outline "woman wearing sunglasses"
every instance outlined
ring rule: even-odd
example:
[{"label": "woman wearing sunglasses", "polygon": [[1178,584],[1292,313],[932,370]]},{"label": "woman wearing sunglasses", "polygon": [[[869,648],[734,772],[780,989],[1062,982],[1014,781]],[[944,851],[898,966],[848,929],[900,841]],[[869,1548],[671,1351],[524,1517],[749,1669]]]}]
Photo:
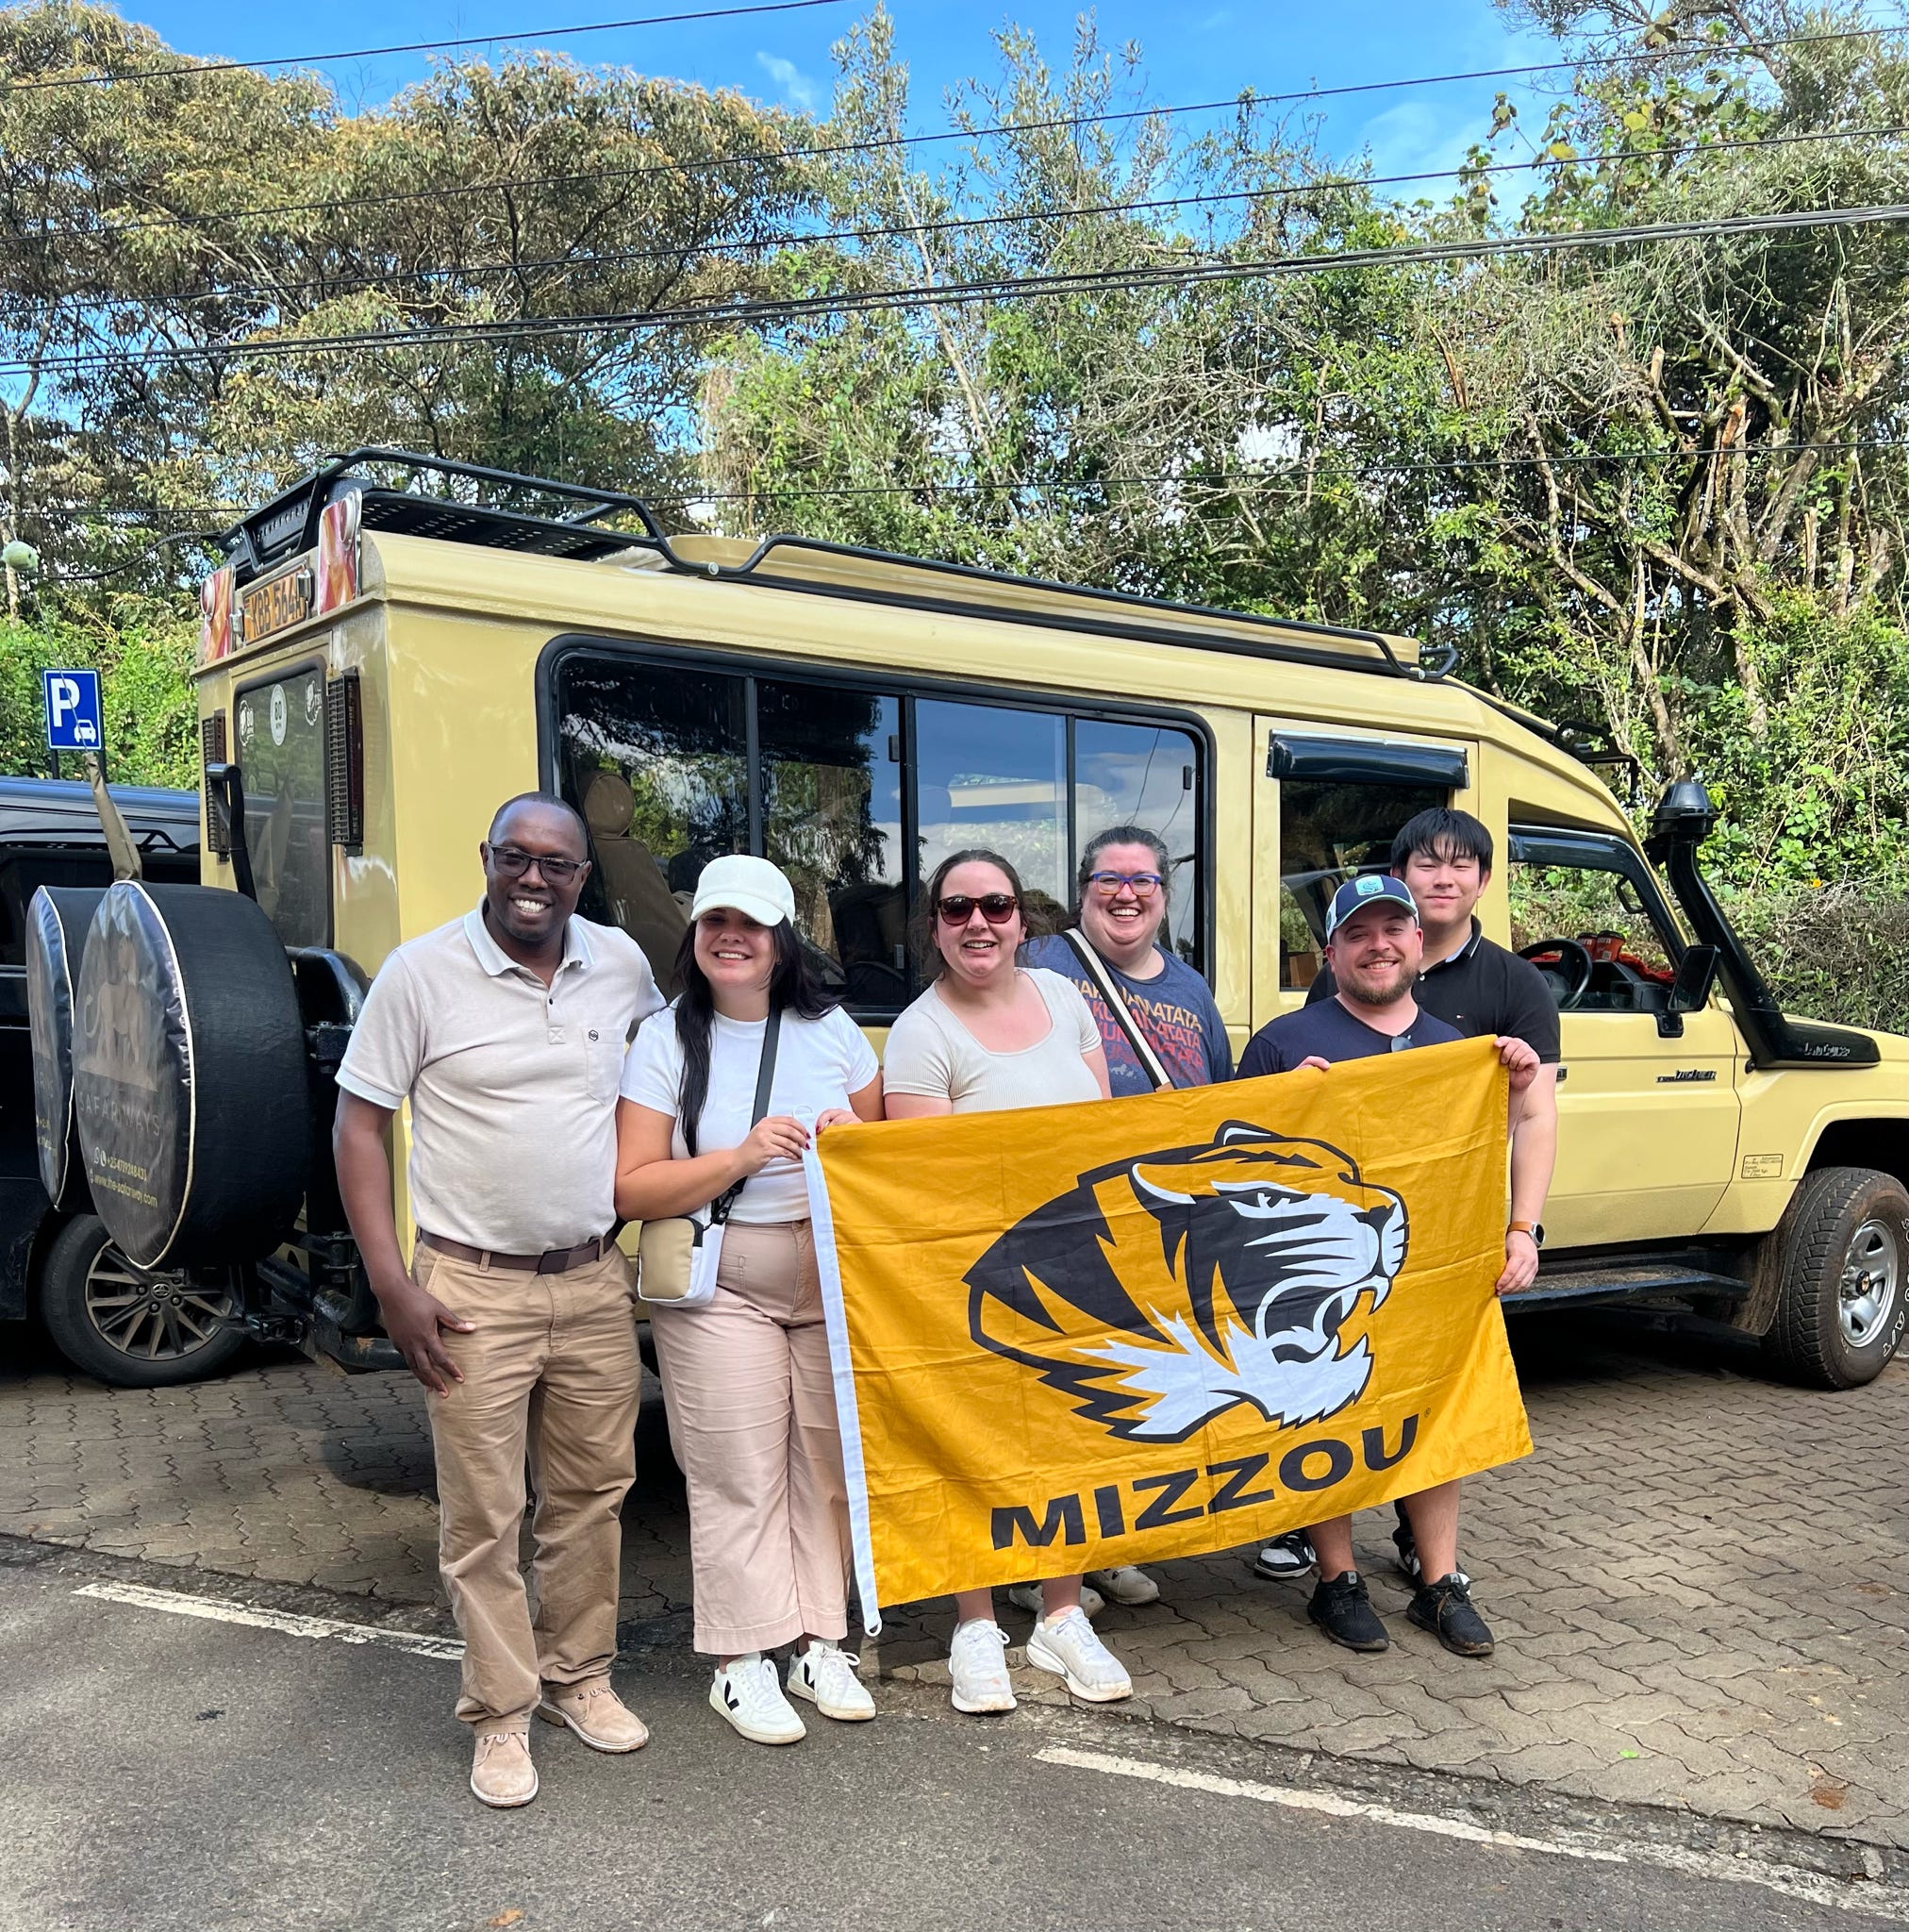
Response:
[{"label": "woman wearing sunglasses", "polygon": [[[1084,1001],[1067,977],[1018,962],[1027,932],[1021,883],[1011,863],[993,852],[969,849],[946,858],[932,875],[917,916],[917,944],[931,983],[897,1021],[888,1037],[884,1077],[886,1114],[901,1120],[1108,1098],[1107,1066],[1097,1028]],[[1063,1676],[1075,1695],[1093,1701],[1115,1701],[1131,1695],[1129,1675],[1095,1634],[1081,1606],[1082,1577],[1074,1575],[1042,1583],[1042,1611],[1025,1650],[1030,1664]],[[961,1591],[950,1657],[953,1704],[963,1712],[1010,1711],[1016,1705],[1004,1659],[1006,1636],[994,1620],[991,1591]]]},{"label": "woman wearing sunglasses", "polygon": [[813,1131],[882,1116],[882,1079],[864,1034],[824,993],[793,930],[794,898],[788,880],[768,860],[740,855],[715,858],[702,873],[676,967],[680,997],[639,1030],[625,1061],[618,1116],[617,1212],[631,1221],[705,1214],[720,1199],[725,1213],[712,1297],[696,1306],[650,1305],[673,1445],[689,1491],[696,1648],[718,1658],[709,1702],[743,1737],[766,1744],[794,1743],[805,1731],[765,1652],[802,1640],[789,1663],[787,1689],[833,1719],[870,1720],[875,1707],[843,1650],[849,1547],[845,1476],[802,1157]]}]

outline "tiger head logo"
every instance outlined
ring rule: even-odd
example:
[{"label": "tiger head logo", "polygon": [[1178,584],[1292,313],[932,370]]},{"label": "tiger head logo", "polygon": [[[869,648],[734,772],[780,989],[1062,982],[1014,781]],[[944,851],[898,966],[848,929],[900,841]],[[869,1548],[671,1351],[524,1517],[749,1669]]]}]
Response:
[{"label": "tiger head logo", "polygon": [[1364,1293],[1383,1304],[1406,1257],[1408,1212],[1400,1194],[1364,1182],[1353,1159],[1323,1142],[1287,1139],[1253,1124],[1225,1124],[1210,1142],[1141,1156],[1096,1169],[1005,1231],[969,1271],[971,1336],[980,1345],[1029,1368],[1071,1398],[1077,1411],[1123,1440],[1179,1441],[1236,1404],[1250,1404],[1276,1427],[1321,1421],[1358,1399],[1369,1382],[1373,1361],[1365,1338],[1342,1349],[1339,1332]]}]

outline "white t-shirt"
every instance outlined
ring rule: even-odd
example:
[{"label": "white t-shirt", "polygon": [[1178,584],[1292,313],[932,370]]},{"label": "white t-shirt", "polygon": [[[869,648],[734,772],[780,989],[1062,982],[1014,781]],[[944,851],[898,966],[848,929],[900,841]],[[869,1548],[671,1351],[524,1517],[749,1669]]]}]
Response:
[{"label": "white t-shirt", "polygon": [[[878,1061],[860,1027],[838,1008],[816,1022],[784,1012],[768,1109],[769,1115],[792,1116],[809,1125],[825,1110],[849,1108],[851,1095],[877,1077]],[[698,1124],[698,1154],[740,1146],[749,1131],[767,1022],[741,1023],[714,1014],[712,1027],[708,1095]],[[627,1054],[620,1090],[622,1098],[674,1118],[679,1106],[684,1066],[672,1005],[642,1025]],[[810,1207],[801,1162],[774,1160],[747,1181],[732,1208],[730,1218],[740,1224],[788,1223],[807,1218]],[[672,1138],[672,1155],[684,1159],[689,1153],[678,1120]]]},{"label": "white t-shirt", "polygon": [[1101,1098],[1099,1087],[1084,1057],[1101,1046],[1100,1031],[1086,1002],[1070,979],[1048,969],[1021,969],[1041,993],[1053,1024],[1042,1039],[1025,1049],[1001,1053],[983,1046],[932,984],[897,1020],[888,1038],[884,1070],[885,1091],[949,1099],[955,1113],[1021,1108]]}]

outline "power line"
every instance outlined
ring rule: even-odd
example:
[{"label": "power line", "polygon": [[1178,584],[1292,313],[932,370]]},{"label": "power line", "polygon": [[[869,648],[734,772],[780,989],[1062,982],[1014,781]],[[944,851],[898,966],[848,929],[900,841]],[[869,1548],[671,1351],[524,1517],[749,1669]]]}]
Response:
[{"label": "power line", "polygon": [[245,60],[188,60],[174,66],[45,77],[8,83],[6,92],[17,92],[166,78],[194,78],[221,73],[290,67],[313,67],[391,55],[405,55],[574,37],[652,25],[786,12],[844,4],[844,0],[760,0],[756,3],[606,22],[336,51]]},{"label": "power line", "polygon": [[[1215,487],[1238,483],[1278,484],[1284,477],[1267,470],[1156,470],[1151,474],[1109,474],[1096,477],[977,477],[964,482],[927,476],[913,483],[775,483],[764,489],[717,489],[713,483],[685,483],[679,487],[646,487],[636,492],[647,502],[745,502],[758,496],[918,496],[938,491],[951,494],[1010,494],[1118,487]],[[1909,448],[1909,437],[1870,437],[1833,442],[1752,442],[1691,450],[1559,450],[1539,456],[1443,456],[1416,461],[1314,471],[1314,482],[1356,483],[1370,477],[1495,470],[1564,470],[1597,464],[1636,464],[1640,461],[1712,461],[1735,456],[1798,456],[1808,449],[1821,456]],[[119,518],[145,523],[162,516],[249,516],[260,507],[231,502],[177,502],[174,505],[63,505],[62,513],[75,518]],[[165,541],[194,543],[203,534],[190,531]],[[415,493],[416,502],[435,502],[435,496]],[[461,506],[464,498],[444,495],[443,501]]]},{"label": "power line", "polygon": [[[1329,175],[1309,183],[1182,194],[1133,201],[1024,210],[986,216],[952,217],[891,226],[798,231],[709,242],[689,253],[705,256],[842,242],[859,242],[921,234],[940,234],[1094,216],[1136,214],[1239,201],[1285,201],[1343,190],[1403,185],[1582,166],[1594,168],[1689,154],[1710,155],[1909,134],[1909,124],[1892,126],[1832,129],[1733,142],[1695,142],[1566,158],[1540,156],[1531,159],[1387,175]],[[285,297],[316,290],[336,293],[446,277],[515,275],[550,269],[599,269],[682,259],[687,250],[680,248],[614,250],[513,260],[458,263],[319,276],[283,285],[243,284],[194,293],[180,291],[129,299],[128,307],[162,302],[195,306],[253,301],[276,305]],[[41,310],[91,311],[114,307],[112,296],[83,295],[56,298],[39,305]]]},{"label": "power line", "polygon": [[[1524,66],[1418,76],[1272,93],[1246,91],[1221,99],[1059,116],[771,150],[758,150],[695,162],[651,163],[626,168],[525,176],[502,176],[489,182],[451,183],[438,187],[180,215],[167,214],[83,227],[48,227],[42,236],[95,237],[127,232],[261,219],[272,215],[347,210],[502,191],[606,184],[668,175],[685,178],[748,164],[776,164],[1005,136],[1119,125],[1158,117],[1281,105],[1481,79],[1495,79],[1583,69],[1586,61],[1561,60]],[[1872,28],[1821,35],[1799,35],[1704,48],[1707,59],[1817,42],[1835,42],[1906,33],[1909,29]],[[1615,58],[1624,62],[1665,58],[1668,49]]]},{"label": "power line", "polygon": [[1503,236],[1233,261],[1211,261],[995,278],[958,284],[926,284],[827,296],[715,302],[644,311],[496,323],[466,323],[157,348],[127,356],[103,350],[73,352],[33,362],[0,363],[0,375],[63,373],[134,363],[146,368],[367,347],[393,349],[569,337],[705,324],[721,327],[752,326],[898,308],[952,307],[1058,294],[1086,294],[1259,278],[1275,278],[1425,262],[1785,231],[1822,226],[1851,226],[1909,220],[1909,203],[1880,206],[1769,213],[1562,233]]}]

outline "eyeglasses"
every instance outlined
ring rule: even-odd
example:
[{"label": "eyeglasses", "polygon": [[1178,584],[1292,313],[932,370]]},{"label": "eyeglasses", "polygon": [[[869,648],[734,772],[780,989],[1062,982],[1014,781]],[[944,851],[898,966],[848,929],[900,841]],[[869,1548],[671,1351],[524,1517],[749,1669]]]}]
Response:
[{"label": "eyeglasses", "polygon": [[1108,871],[1090,873],[1087,882],[1103,896],[1111,898],[1117,895],[1122,886],[1129,888],[1137,898],[1151,898],[1161,890],[1164,882],[1159,874],[1151,873],[1124,874]]},{"label": "eyeglasses", "polygon": [[968,924],[977,907],[989,925],[1001,926],[1009,922],[1019,909],[1020,900],[1011,893],[998,892],[975,896],[961,894],[949,895],[938,899],[937,908],[940,919],[947,924],[958,926]]},{"label": "eyeglasses", "polygon": [[489,847],[490,861],[501,877],[515,879],[523,876],[533,863],[537,866],[545,881],[553,885],[564,885],[587,869],[589,861],[529,853],[510,845],[496,845]]}]

